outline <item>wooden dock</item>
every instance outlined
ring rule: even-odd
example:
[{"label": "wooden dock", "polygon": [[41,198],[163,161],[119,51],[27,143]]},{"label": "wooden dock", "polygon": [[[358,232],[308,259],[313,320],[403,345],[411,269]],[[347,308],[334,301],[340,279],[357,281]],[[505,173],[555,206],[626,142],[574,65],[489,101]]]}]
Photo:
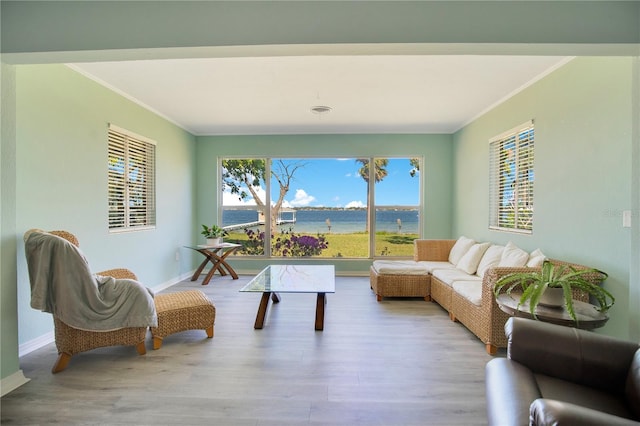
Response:
[{"label": "wooden dock", "polygon": [[[251,222],[229,225],[222,228],[227,232],[241,229],[245,229],[264,225],[266,223],[263,221],[255,221]],[[275,221],[277,225],[288,224],[295,224],[297,220],[293,219],[283,219]]]}]

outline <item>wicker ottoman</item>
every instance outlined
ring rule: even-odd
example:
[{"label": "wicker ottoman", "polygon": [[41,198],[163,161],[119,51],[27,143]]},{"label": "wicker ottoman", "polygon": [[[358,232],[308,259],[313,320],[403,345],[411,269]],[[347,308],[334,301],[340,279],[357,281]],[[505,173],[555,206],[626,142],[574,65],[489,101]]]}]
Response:
[{"label": "wicker ottoman", "polygon": [[163,338],[167,336],[181,331],[201,329],[206,331],[208,338],[212,338],[214,334],[215,311],[215,307],[211,301],[206,297],[204,293],[198,290],[191,290],[174,293],[160,294],[155,296],[155,302],[158,319],[158,327],[152,327],[151,332],[153,339],[153,348],[158,349],[161,347]]},{"label": "wicker ottoman", "polygon": [[[416,262],[406,262],[406,271],[385,271],[384,265],[390,261],[375,261],[370,269],[370,284],[371,288],[376,295],[377,301],[381,301],[385,297],[422,297],[427,301],[431,301],[430,292],[431,277],[426,271],[422,271],[419,265],[412,265]],[[403,261],[394,261],[397,265],[401,265]]]}]

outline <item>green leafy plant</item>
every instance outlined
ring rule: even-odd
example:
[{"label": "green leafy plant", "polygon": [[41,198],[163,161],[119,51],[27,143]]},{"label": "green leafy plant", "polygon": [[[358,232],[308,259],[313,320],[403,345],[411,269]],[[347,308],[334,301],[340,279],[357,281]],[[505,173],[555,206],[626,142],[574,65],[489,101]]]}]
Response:
[{"label": "green leafy plant", "polygon": [[579,289],[594,297],[598,304],[598,310],[605,313],[615,302],[613,295],[598,285],[607,278],[607,274],[596,269],[577,269],[571,266],[562,264],[555,264],[545,259],[541,268],[528,272],[518,272],[506,275],[498,279],[494,287],[494,293],[496,297],[504,290],[509,295],[514,288],[523,290],[518,303],[518,307],[528,301],[531,314],[536,318],[535,310],[539,303],[542,295],[547,288],[563,288],[564,304],[572,320],[577,321],[573,304],[573,289]]},{"label": "green leafy plant", "polygon": [[226,235],[226,231],[222,228],[216,225],[208,226],[203,224],[201,234],[207,238],[217,238],[222,237]]}]

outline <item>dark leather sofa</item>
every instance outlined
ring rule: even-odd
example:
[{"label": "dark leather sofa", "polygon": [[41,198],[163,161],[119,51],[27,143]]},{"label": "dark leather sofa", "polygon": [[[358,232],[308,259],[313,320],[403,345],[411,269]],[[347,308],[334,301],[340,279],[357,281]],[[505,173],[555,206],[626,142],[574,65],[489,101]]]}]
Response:
[{"label": "dark leather sofa", "polygon": [[498,426],[523,425],[640,425],[640,344],[621,340],[587,331],[520,318],[510,318],[505,325],[505,331],[508,341],[507,358],[495,358],[486,364],[486,393],[489,424]]}]

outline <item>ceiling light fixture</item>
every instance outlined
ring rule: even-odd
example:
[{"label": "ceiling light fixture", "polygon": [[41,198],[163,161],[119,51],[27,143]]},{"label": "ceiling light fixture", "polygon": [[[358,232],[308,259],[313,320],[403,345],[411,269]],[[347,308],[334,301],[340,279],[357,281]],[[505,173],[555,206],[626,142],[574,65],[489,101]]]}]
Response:
[{"label": "ceiling light fixture", "polygon": [[332,108],[328,106],[318,105],[319,106],[314,106],[310,108],[311,112],[319,115],[323,115],[326,114],[332,110]]}]

